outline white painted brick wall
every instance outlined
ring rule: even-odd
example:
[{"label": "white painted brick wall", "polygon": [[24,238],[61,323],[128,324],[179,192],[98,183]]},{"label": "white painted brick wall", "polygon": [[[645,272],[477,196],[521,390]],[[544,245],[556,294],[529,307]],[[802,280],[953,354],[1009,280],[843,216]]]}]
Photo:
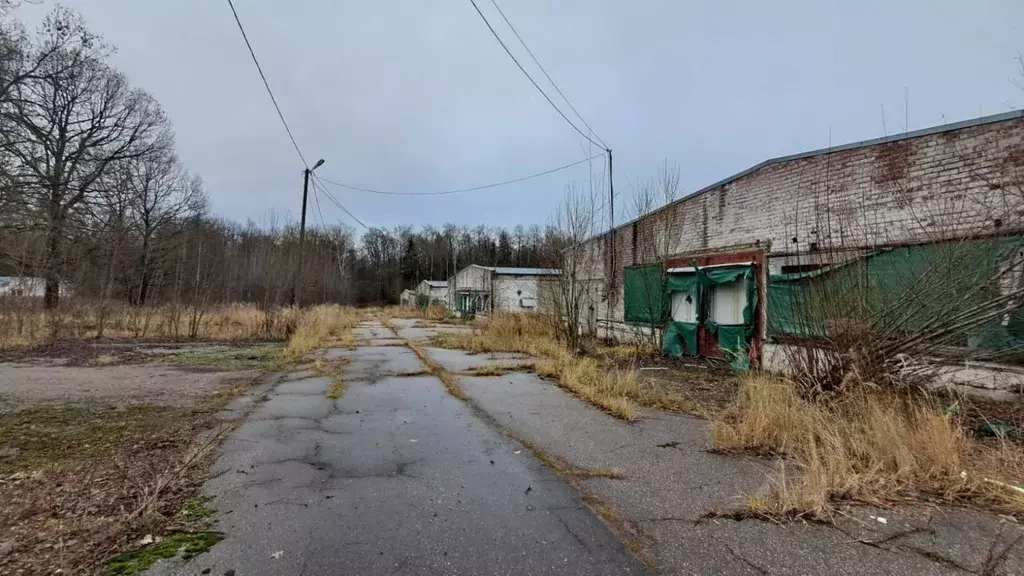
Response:
[{"label": "white painted brick wall", "polygon": [[[623,321],[622,267],[663,260],[664,256],[726,250],[738,246],[759,247],[774,255],[810,251],[813,243],[821,250],[836,247],[850,248],[927,241],[970,234],[991,234],[1020,229],[1024,214],[1024,119],[1015,119],[900,141],[793,160],[765,167],[711,191],[678,202],[616,232],[614,290],[602,292],[597,308],[599,320]],[[608,285],[607,236],[586,243],[574,252],[580,266],[578,278]],[[666,248],[651,255],[650,245]]]}]

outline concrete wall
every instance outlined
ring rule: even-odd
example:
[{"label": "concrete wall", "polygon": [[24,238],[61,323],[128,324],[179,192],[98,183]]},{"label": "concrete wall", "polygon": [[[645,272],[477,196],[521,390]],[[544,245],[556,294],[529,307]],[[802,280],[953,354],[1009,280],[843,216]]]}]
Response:
[{"label": "concrete wall", "polygon": [[491,271],[482,267],[474,266],[469,266],[459,271],[453,278],[448,280],[448,287],[449,291],[453,289],[460,291],[468,290],[479,291],[490,291],[490,283]]},{"label": "concrete wall", "polygon": [[[934,387],[950,387],[959,391],[1000,400],[1006,400],[1024,391],[1024,368],[995,363],[974,361],[948,362],[941,359],[931,359],[930,363],[935,372]],[[793,359],[807,354],[808,350],[789,344],[767,343],[763,346],[762,367],[766,371],[782,374],[793,373]],[[827,352],[820,349],[812,349],[823,357]]]},{"label": "concrete wall", "polygon": [[416,302],[416,293],[410,290],[404,290],[400,296],[400,306],[415,306]]},{"label": "concrete wall", "polygon": [[[510,312],[532,312],[549,313],[553,311],[553,284],[558,278],[549,276],[517,275],[502,275],[494,275],[494,292],[492,296],[495,311]],[[533,298],[535,302],[535,308],[525,308],[520,305],[523,298]]]},{"label": "concrete wall", "polygon": [[564,270],[571,269],[570,259],[575,259],[578,280],[600,283],[603,291],[596,307],[599,325],[623,321],[623,266],[663,261],[669,256],[749,250],[759,250],[776,257],[800,253],[819,253],[840,246],[849,248],[920,242],[973,234],[999,234],[1017,227],[1024,210],[1024,120],[1019,116],[1011,119],[770,164],[731,181],[686,198],[616,230],[611,253],[612,234],[593,239],[569,254]]},{"label": "concrete wall", "polygon": [[491,279],[492,271],[478,266],[467,266],[454,275],[447,280],[446,296],[448,308],[455,309],[455,291],[464,291],[468,290],[477,291],[490,291]]},{"label": "concrete wall", "polygon": [[416,294],[419,296],[424,296],[428,297],[431,304],[438,304],[445,305],[448,300],[448,289],[445,287],[433,287],[426,281],[421,281],[416,288]]},{"label": "concrete wall", "polygon": [[448,289],[445,287],[430,287],[428,293],[431,304],[439,304],[444,305],[447,300]]}]

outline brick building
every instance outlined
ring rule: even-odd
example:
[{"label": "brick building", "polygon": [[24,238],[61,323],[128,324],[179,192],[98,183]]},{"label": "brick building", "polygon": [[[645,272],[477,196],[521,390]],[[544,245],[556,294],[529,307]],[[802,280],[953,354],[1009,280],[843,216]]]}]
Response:
[{"label": "brick building", "polygon": [[[753,365],[771,365],[775,342],[768,330],[782,303],[770,299],[769,288],[776,280],[817,273],[850,263],[873,261],[874,255],[923,246],[985,238],[1018,238],[1024,217],[1024,113],[1013,112],[768,160],[594,238],[567,253],[564,267],[584,293],[584,324],[601,335],[620,339],[659,330],[687,353],[721,357],[738,338],[746,340],[742,352]],[[1020,273],[1012,275],[1004,289],[1020,287]]]}]

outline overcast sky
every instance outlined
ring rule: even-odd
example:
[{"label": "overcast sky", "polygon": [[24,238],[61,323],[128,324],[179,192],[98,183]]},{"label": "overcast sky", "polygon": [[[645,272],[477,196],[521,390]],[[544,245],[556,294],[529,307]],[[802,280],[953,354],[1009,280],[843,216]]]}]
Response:
[{"label": "overcast sky", "polygon": [[[1019,75],[1013,57],[1024,49],[1024,3],[1017,0],[784,1],[576,0],[497,0],[509,19],[574,105],[614,151],[618,214],[622,214],[636,180],[650,178],[664,159],[678,166],[686,194],[771,157],[824,147],[844,143],[883,135],[882,108],[888,133],[905,130],[904,88],[909,90],[909,130],[1006,111],[1024,104],[1024,93],[1010,81]],[[325,158],[322,176],[366,188],[419,192],[474,186],[535,173],[585,158],[586,143],[550,108],[494,40],[468,0],[234,0],[239,14],[286,116],[308,161]],[[113,62],[161,102],[175,125],[178,150],[187,167],[204,178],[215,214],[237,220],[267,221],[269,213],[296,218],[300,203],[302,166],[278,120],[237,29],[226,0],[70,0],[92,27],[119,48]],[[588,182],[588,166],[583,166],[507,187],[457,195],[411,198],[332,190],[355,215],[371,226],[445,223],[503,225],[545,223],[568,184]],[[489,0],[476,0],[512,50],[535,70]],[[352,222],[335,206],[321,205],[327,222]],[[22,8],[24,19],[34,23],[52,4]]]}]

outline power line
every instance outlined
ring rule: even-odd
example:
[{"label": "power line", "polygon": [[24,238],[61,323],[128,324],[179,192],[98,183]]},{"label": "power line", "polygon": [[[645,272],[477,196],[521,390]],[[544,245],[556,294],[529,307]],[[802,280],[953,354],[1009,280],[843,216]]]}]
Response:
[{"label": "power line", "polygon": [[313,179],[314,189],[315,189],[319,186],[320,191],[333,203],[361,226],[365,229],[369,230],[370,228],[343,205],[323,186],[322,179],[315,175],[313,175],[314,181]]},{"label": "power line", "polygon": [[522,45],[533,61],[576,116],[597,140],[601,143],[601,147],[608,148],[608,147],[581,115],[564,94],[546,70],[541,64],[501,9],[496,0],[490,0],[504,21]]},{"label": "power line", "polygon": [[568,164],[542,172],[514,179],[475,187],[435,192],[406,192],[384,191],[354,186],[334,181],[317,176],[317,179],[324,183],[352,190],[376,194],[389,195],[412,196],[427,196],[446,195],[483,190],[520,182],[530,179],[546,175],[573,167],[603,156],[603,154],[599,154]]},{"label": "power line", "polygon": [[304,165],[308,168],[308,164],[305,159],[273,93],[271,89],[268,81],[256,56],[239,17],[232,0],[228,0],[232,13],[250,54],[279,117],[295,149]]},{"label": "power line", "polygon": [[314,184],[313,190],[313,194],[315,203],[321,226],[325,231],[327,228],[319,200],[319,196],[317,190],[317,188]]},{"label": "power line", "polygon": [[568,124],[585,139],[597,146],[607,151],[607,147],[597,142],[586,134],[570,120],[543,90],[515,57],[487,19],[477,5],[475,0],[469,0],[490,31],[508,55],[522,72],[530,81],[533,85],[544,97],[547,101]]}]

